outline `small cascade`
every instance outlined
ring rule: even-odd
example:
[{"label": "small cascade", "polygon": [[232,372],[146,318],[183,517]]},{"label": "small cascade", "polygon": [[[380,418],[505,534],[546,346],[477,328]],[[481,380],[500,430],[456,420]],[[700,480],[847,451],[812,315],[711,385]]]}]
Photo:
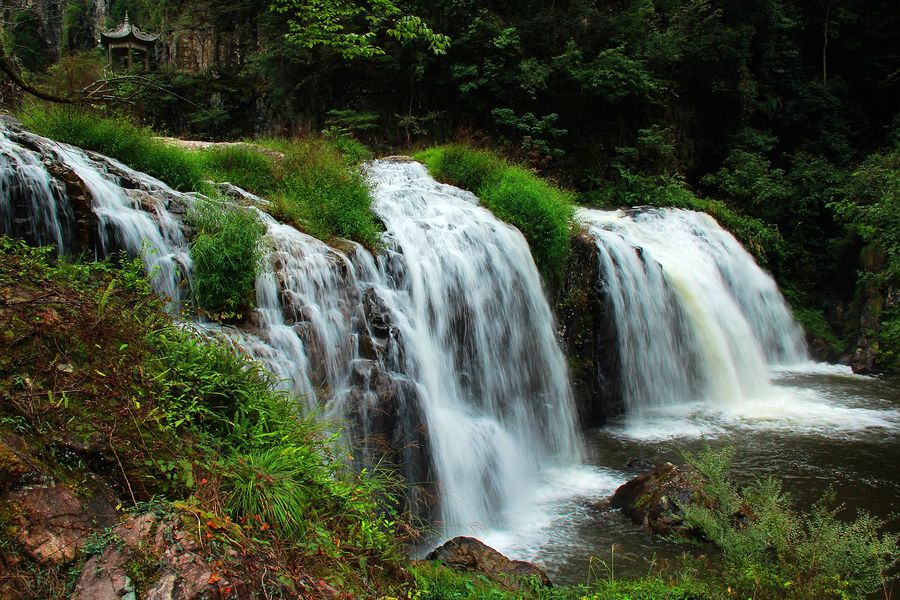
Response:
[{"label": "small cascade", "polygon": [[[349,392],[351,367],[357,357],[358,331],[365,328],[360,287],[355,274],[355,267],[347,256],[319,240],[277,221],[261,210],[257,210],[260,220],[266,227],[266,243],[268,247],[261,271],[256,280],[256,306],[248,322],[240,327],[226,327],[220,329],[249,355],[260,362],[280,379],[283,386],[302,397],[310,410],[317,409],[334,397],[342,397]],[[219,327],[206,324],[204,328],[211,330]]]},{"label": "small cascade", "polygon": [[7,131],[0,126],[0,199],[0,233],[22,238],[35,245],[54,245],[61,253],[73,251],[74,219],[64,186],[51,177],[44,165],[34,153],[12,142],[6,136]]},{"label": "small cascade", "polygon": [[617,332],[620,386],[629,416],[640,416],[652,408],[701,400],[713,403],[732,403],[766,396],[770,391],[770,367],[800,363],[808,360],[802,334],[773,279],[762,270],[736,239],[705,214],[685,210],[648,208],[629,211],[578,210],[578,216],[596,242],[602,289],[611,306]]},{"label": "small cascade", "polygon": [[[53,243],[61,253],[87,249],[101,259],[119,250],[142,257],[155,289],[177,306],[181,299],[184,281],[191,269],[188,248],[180,221],[168,209],[177,203],[181,213],[190,202],[190,198],[173,190],[158,180],[105,157],[94,158],[83,150],[20,131],[12,131],[0,123],[0,191],[5,192],[0,203],[0,233],[19,236],[39,244]],[[79,187],[91,204],[86,207],[95,223],[94,248],[75,248],[72,197],[66,186]],[[65,187],[51,174],[50,167],[67,183]]]},{"label": "small cascade", "polygon": [[574,461],[579,451],[565,359],[555,340],[552,315],[526,242],[522,234],[481,207],[473,194],[435,182],[421,163],[377,161],[368,168],[368,176],[374,187],[374,209],[385,225],[385,250],[378,256],[379,281],[372,283],[396,320],[405,354],[403,370],[417,382],[442,498],[442,517],[446,532],[473,532],[472,527],[499,525],[504,511],[536,485],[541,469],[553,463]]}]

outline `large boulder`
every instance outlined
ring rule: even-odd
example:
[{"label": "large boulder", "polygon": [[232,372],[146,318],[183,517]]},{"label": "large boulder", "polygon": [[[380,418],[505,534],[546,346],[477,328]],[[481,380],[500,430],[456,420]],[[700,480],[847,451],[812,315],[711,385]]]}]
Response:
[{"label": "large boulder", "polygon": [[491,579],[511,588],[518,588],[522,578],[535,577],[545,586],[552,585],[545,572],[535,564],[524,561],[512,560],[475,538],[460,536],[450,540],[427,555],[425,559],[440,561],[446,566],[458,571],[484,574]]},{"label": "large boulder", "polygon": [[635,523],[661,535],[686,534],[688,530],[684,524],[683,508],[690,505],[707,502],[707,498],[701,489],[699,472],[689,466],[678,466],[667,462],[643,473],[619,487],[610,499],[610,507],[619,509]]}]

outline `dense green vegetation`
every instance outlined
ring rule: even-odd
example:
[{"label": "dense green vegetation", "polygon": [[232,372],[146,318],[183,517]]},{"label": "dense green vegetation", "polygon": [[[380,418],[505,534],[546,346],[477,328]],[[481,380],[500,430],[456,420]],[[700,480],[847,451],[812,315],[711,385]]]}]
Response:
[{"label": "dense green vegetation", "polygon": [[[219,139],[326,130],[359,138],[379,152],[458,140],[500,150],[515,163],[535,168],[593,202],[685,205],[710,211],[745,242],[789,292],[800,316],[808,315],[841,355],[850,351],[866,298],[887,294],[886,286],[858,293],[859,256],[866,232],[843,203],[857,203],[859,174],[893,153],[896,140],[900,16],[891,2],[792,0],[787,2],[703,0],[544,3],[460,2],[455,0],[391,2],[241,0],[225,6],[200,0],[162,4],[141,0],[119,0],[110,6],[106,25],[118,24],[128,10],[133,22],[168,39],[195,39],[215,50],[201,56],[190,47],[168,55],[140,83],[128,78],[108,84],[113,97],[127,98],[141,122],[178,135]],[[63,95],[76,93],[102,74],[103,56],[89,50],[90,3],[69,4],[60,28],[50,26],[43,0],[32,6],[5,9],[0,39],[29,79]],[[895,317],[890,309],[879,312],[880,367],[895,365]],[[349,231],[373,244],[369,222],[333,214],[310,226]],[[332,206],[357,206],[356,192],[328,193]],[[58,48],[64,59],[50,67],[55,57]],[[294,206],[284,212],[304,218]]]},{"label": "dense green vegetation", "polygon": [[[352,239],[374,249],[378,243],[379,228],[370,210],[372,198],[356,163],[368,157],[359,144],[345,139],[333,142],[317,137],[263,140],[251,144],[231,145],[203,150],[190,150],[176,146],[154,136],[153,131],[133,125],[127,118],[111,117],[77,108],[30,105],[19,113],[25,125],[37,133],[110,156],[160,179],[175,188],[184,191],[213,192],[209,182],[229,182],[274,201],[273,214],[307,232],[326,240],[340,237]],[[245,298],[224,298],[225,290],[206,278],[202,287],[200,304],[213,311],[248,306]],[[231,218],[213,224],[211,211],[204,211],[210,230],[202,233],[218,235],[220,251],[229,232],[238,233],[240,211],[231,213]],[[237,270],[253,263],[245,252],[253,245],[248,238],[236,252],[245,256],[240,262],[218,272],[222,281],[227,282]],[[205,236],[194,248],[202,252],[213,238]]]},{"label": "dense green vegetation", "polygon": [[720,549],[724,559],[724,577],[729,589],[743,597],[780,599],[859,598],[885,589],[900,558],[900,543],[894,534],[880,532],[885,523],[863,512],[852,521],[845,521],[838,517],[843,508],[835,502],[835,493],[829,492],[807,512],[796,512],[778,480],[771,478],[759,480],[744,488],[739,488],[727,477],[734,449],[721,452],[707,451],[694,455],[689,454],[684,458],[699,472],[709,504],[697,503],[684,508],[686,524]]},{"label": "dense green vegetation", "polygon": [[547,182],[524,168],[514,166],[490,152],[458,145],[433,148],[415,156],[427,165],[432,175],[437,179],[475,192],[486,206],[499,218],[516,226],[527,239],[536,263],[547,281],[553,282],[563,270],[568,255],[570,234],[574,227],[572,220],[574,202],[571,194]]},{"label": "dense green vegetation", "polygon": [[229,205],[222,201],[210,200],[200,200],[192,205],[189,220],[195,231],[195,235],[191,242],[190,253],[192,261],[192,282],[191,289],[196,306],[214,314],[241,313],[254,306],[254,285],[262,260],[262,237],[266,229],[251,209]]},{"label": "dense green vegetation", "polygon": [[59,106],[33,105],[19,114],[23,122],[32,131],[53,139],[98,152],[116,159],[135,169],[153,176],[182,191],[200,191],[203,187],[204,169],[201,155],[163,142],[154,138],[152,131],[134,125],[126,119],[104,118],[94,112]]},{"label": "dense green vegetation", "polygon": [[[0,243],[0,288],[21,300],[0,310],[3,329],[0,389],[7,400],[0,408],[0,428],[29,441],[57,478],[80,487],[85,471],[92,471],[121,495],[122,503],[137,509],[144,500],[193,501],[202,509],[256,528],[256,533],[311,569],[318,563],[329,577],[360,577],[346,561],[367,557],[373,564],[394,565],[401,556],[392,514],[393,487],[383,474],[356,473],[342,460],[334,460],[334,440],[324,432],[320,423],[297,412],[302,403],[274,389],[272,377],[228,347],[202,339],[175,323],[163,310],[163,302],[151,293],[139,261],[117,268],[108,263],[50,263],[45,249],[31,250],[5,238]],[[115,453],[120,467],[109,470],[95,454],[65,455],[49,441],[63,434],[81,439],[98,439],[105,452]]]}]

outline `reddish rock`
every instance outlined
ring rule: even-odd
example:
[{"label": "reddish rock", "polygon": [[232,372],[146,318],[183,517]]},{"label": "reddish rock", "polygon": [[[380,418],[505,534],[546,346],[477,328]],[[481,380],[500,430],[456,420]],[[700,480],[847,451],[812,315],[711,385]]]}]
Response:
[{"label": "reddish rock", "polygon": [[619,487],[610,499],[610,506],[619,509],[634,522],[662,535],[685,532],[683,521],[682,507],[706,500],[699,484],[699,476],[694,469],[688,466],[679,466],[666,462],[647,472],[641,474]]},{"label": "reddish rock", "polygon": [[8,495],[5,509],[11,516],[15,536],[30,556],[44,566],[68,563],[76,558],[89,535],[96,530],[111,525],[110,515],[114,512],[99,498],[91,508],[72,494],[70,489],[62,485],[18,490]]},{"label": "reddish rock", "polygon": [[439,560],[447,566],[458,571],[483,573],[492,579],[510,587],[518,587],[518,580],[524,577],[536,577],[543,585],[550,586],[551,582],[545,572],[535,564],[524,561],[512,560],[475,538],[460,536],[450,540],[430,553],[425,559],[430,560]]},{"label": "reddish rock", "polygon": [[129,558],[111,544],[101,555],[92,556],[83,567],[71,600],[121,600],[123,596],[134,591],[134,587],[124,568]]}]

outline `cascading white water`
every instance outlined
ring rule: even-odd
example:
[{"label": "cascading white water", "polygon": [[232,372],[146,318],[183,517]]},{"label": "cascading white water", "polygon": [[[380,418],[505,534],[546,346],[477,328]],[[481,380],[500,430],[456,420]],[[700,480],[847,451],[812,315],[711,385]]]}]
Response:
[{"label": "cascading white water", "polygon": [[50,176],[45,166],[34,153],[11,142],[6,136],[6,131],[0,123],[0,211],[0,233],[17,234],[38,245],[55,245],[60,252],[71,251],[71,238],[74,218],[63,187]]},{"label": "cascading white water", "polygon": [[[142,256],[155,288],[177,306],[181,298],[184,279],[191,268],[187,243],[178,220],[167,210],[166,203],[172,197],[186,198],[156,179],[108,158],[96,162],[83,150],[64,144],[58,144],[31,134],[20,133],[60,168],[75,175],[90,194],[91,210],[97,222],[98,256],[105,256],[117,249],[124,249],[133,256]],[[23,217],[39,235],[34,236],[37,243],[47,243],[51,240],[60,252],[71,251],[71,229],[74,225],[70,203],[60,201],[66,194],[41,161],[38,153],[21,145],[11,138],[9,129],[0,124],[0,190],[4,193],[0,205],[0,233],[16,234],[16,229],[11,218],[16,200],[30,204]],[[110,167],[137,184],[140,189],[126,190],[121,184],[120,176],[110,172]]]},{"label": "cascading white water", "polygon": [[627,212],[578,209],[578,218],[596,241],[599,257],[601,282],[613,312],[617,332],[621,387],[629,416],[637,416],[655,407],[701,400],[713,403],[730,403],[763,397],[771,391],[769,367],[806,362],[807,356],[803,336],[773,279],[760,268],[742,246],[708,215],[685,210],[647,208]]},{"label": "cascading white water", "polygon": [[[357,358],[357,338],[355,333],[361,326],[361,290],[355,274],[355,267],[347,257],[319,240],[277,221],[261,210],[256,211],[266,230],[267,252],[255,284],[256,302],[250,326],[222,328],[223,332],[248,354],[260,362],[280,379],[284,385],[303,399],[310,410],[332,403],[332,399],[346,394],[350,385],[349,377],[353,361]],[[217,328],[206,323],[205,329]]]},{"label": "cascading white water", "polygon": [[518,230],[502,222],[481,206],[473,194],[435,182],[422,164],[408,162],[377,161],[368,167],[368,176],[374,187],[374,209],[385,225],[385,251],[377,258],[381,280],[373,283],[394,316],[403,339],[406,372],[417,382],[442,498],[441,507],[446,532],[461,532],[496,524],[504,509],[536,483],[541,469],[556,461],[572,462],[578,454],[578,441],[565,359],[554,337],[553,318],[525,239]]},{"label": "cascading white water", "polygon": [[[565,360],[556,342],[552,316],[524,236],[480,206],[473,195],[433,181],[421,164],[377,161],[368,166],[377,213],[385,225],[384,250],[376,257],[354,243],[343,252],[278,221],[259,209],[267,249],[256,285],[256,307],[243,323],[225,326],[201,322],[194,326],[204,332],[222,334],[268,368],[311,409],[334,421],[343,421],[352,436],[361,436],[363,454],[372,459],[385,449],[412,482],[434,481],[446,535],[503,526],[513,505],[539,484],[544,468],[575,461],[580,451]],[[84,190],[95,252],[101,256],[121,247],[144,259],[155,289],[178,304],[190,279],[189,251],[180,217],[168,209],[177,204],[181,215],[194,199],[117,162],[5,126],[0,131],[0,190],[16,189],[15,201],[6,193],[0,203],[0,233],[31,236],[33,243],[52,243],[65,253],[77,228],[60,171]],[[428,503],[411,498],[411,506],[428,509]]]}]

